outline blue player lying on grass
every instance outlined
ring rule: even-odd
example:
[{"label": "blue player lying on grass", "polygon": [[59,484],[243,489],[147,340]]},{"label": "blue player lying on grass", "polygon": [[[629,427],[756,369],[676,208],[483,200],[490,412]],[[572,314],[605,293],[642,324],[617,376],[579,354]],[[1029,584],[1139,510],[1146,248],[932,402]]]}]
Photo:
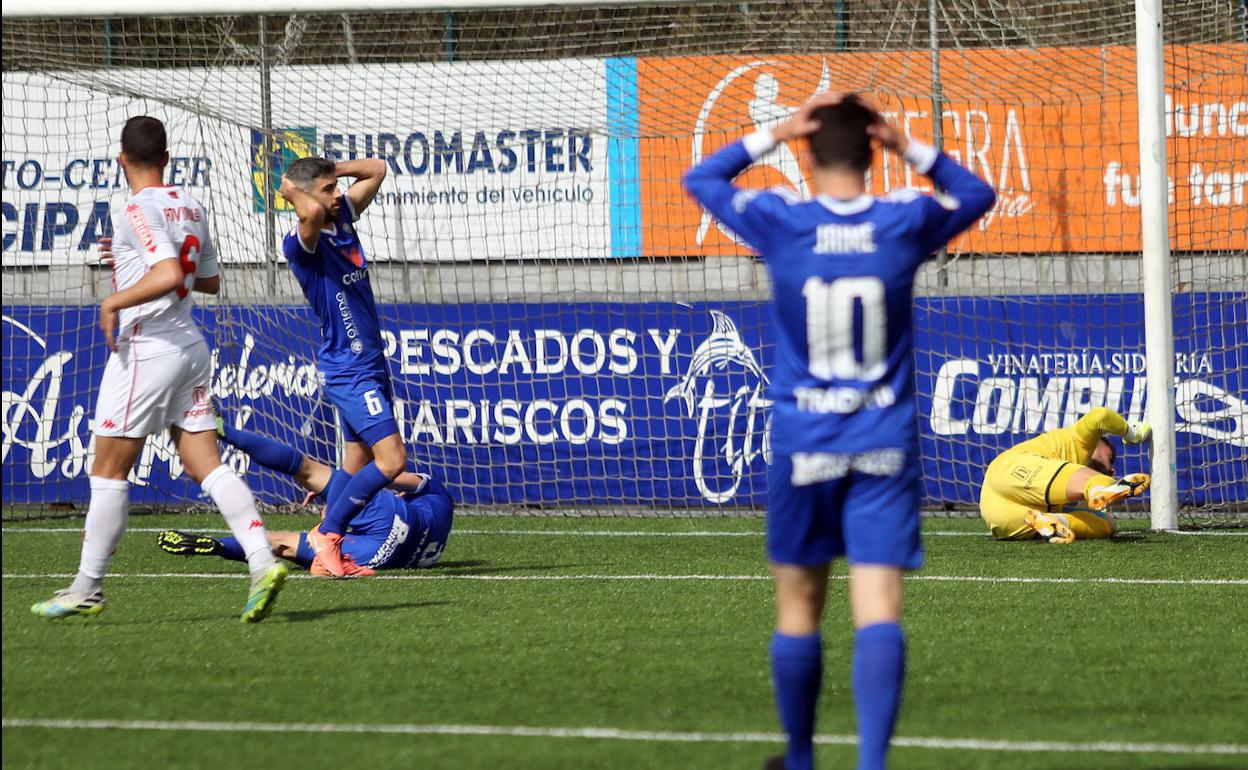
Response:
[{"label": "blue player lying on grass", "polygon": [[[351,576],[375,575],[375,570],[434,566],[447,545],[453,521],[453,502],[443,485],[430,475],[406,471],[398,475],[387,490],[373,497],[362,511],[354,517],[342,543],[342,557],[358,569],[349,570]],[[256,433],[233,428],[218,419],[218,433],[225,442],[249,454],[256,463],[290,477],[329,506],[344,490],[350,477],[344,470],[320,463],[288,445]],[[234,537],[216,539],[205,535],[168,530],[158,535],[158,546],[170,554],[219,556],[232,560],[244,560],[243,551]],[[308,540],[308,531],[270,531],[267,538],[275,554],[311,569],[312,575],[335,577],[322,566]]]}]

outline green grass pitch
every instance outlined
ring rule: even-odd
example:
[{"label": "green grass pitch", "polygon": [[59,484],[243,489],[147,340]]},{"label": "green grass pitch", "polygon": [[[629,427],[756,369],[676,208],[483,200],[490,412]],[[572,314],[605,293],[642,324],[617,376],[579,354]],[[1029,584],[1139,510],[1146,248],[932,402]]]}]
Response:
[{"label": "green grass pitch", "polygon": [[[461,517],[441,566],[384,580],[326,581],[295,574],[271,619],[254,627],[237,622],[246,589],[241,566],[216,559],[171,557],[156,549],[152,531],[133,531],[124,539],[107,586],[109,609],[97,619],[50,622],[31,616],[29,606],[66,584],[77,563],[79,521],[6,522],[3,540],[3,761],[13,768],[259,767],[582,768],[754,768],[778,749],[767,659],[772,593],[765,571],[760,520],[513,519]],[[976,520],[926,520],[927,566],[906,584],[909,673],[892,768],[1248,768],[1248,537],[1157,534],[1135,529],[1110,542],[1000,544],[980,535]],[[819,721],[821,768],[852,767],[854,721],[849,680],[850,629],[841,565],[824,626],[826,672]],[[134,516],[132,528],[221,529],[219,518]],[[40,720],[146,721],[149,729],[61,727]],[[309,518],[271,517],[273,528],[307,527]]]}]

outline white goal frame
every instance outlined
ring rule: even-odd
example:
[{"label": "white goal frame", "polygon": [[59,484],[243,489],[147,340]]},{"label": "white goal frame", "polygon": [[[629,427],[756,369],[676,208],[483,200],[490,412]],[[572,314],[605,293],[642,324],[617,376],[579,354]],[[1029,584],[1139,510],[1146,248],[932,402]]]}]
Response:
[{"label": "white goal frame", "polygon": [[[1142,270],[1144,291],[1147,394],[1147,417],[1153,428],[1151,527],[1156,530],[1178,529],[1178,514],[1175,424],[1175,373],[1164,101],[1163,14],[1160,0],[1135,0],[1139,156],[1141,172],[1140,228],[1142,235]],[[460,11],[514,8],[677,5],[680,0],[192,0],[173,6],[163,0],[113,0],[102,7],[98,0],[58,0],[52,3],[4,3],[3,19],[98,17],[127,17],[244,15],[249,16],[272,14],[425,11]],[[933,13],[940,0],[929,0]]]}]

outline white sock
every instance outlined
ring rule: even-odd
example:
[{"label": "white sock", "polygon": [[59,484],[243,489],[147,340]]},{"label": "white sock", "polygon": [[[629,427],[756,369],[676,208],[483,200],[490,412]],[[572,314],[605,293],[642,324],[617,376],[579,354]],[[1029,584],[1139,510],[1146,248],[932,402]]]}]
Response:
[{"label": "white sock", "polygon": [[201,485],[204,492],[210,496],[222,514],[233,535],[244,551],[253,577],[264,572],[275,564],[276,560],[267,541],[267,533],[256,507],[254,496],[248,486],[227,465],[221,465],[207,476]]},{"label": "white sock", "polygon": [[84,527],[79,572],[70,588],[74,593],[89,594],[102,589],[103,580],[128,523],[129,485],[128,481],[89,476],[91,495]]}]

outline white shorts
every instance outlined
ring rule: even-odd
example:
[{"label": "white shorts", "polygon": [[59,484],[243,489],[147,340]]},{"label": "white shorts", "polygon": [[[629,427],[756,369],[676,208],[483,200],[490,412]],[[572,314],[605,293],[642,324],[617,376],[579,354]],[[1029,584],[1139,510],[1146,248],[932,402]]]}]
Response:
[{"label": "white shorts", "polygon": [[133,345],[124,345],[119,352],[110,354],[99,389],[93,432],[100,436],[145,437],[175,425],[189,432],[216,430],[215,414],[211,399],[211,359],[207,345],[201,342],[177,352],[140,360],[132,358]]}]

